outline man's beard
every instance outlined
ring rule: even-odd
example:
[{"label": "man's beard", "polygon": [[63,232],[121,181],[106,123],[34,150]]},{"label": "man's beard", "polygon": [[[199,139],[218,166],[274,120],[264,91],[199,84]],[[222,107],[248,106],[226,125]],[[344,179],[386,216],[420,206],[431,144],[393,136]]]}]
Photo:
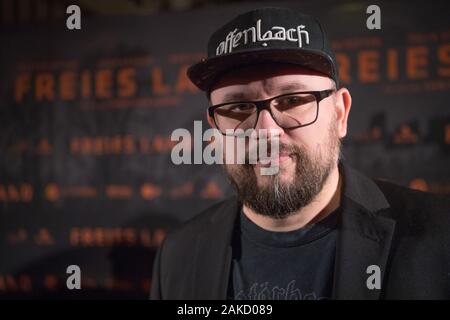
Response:
[{"label": "man's beard", "polygon": [[333,169],[339,157],[341,147],[340,140],[337,133],[337,126],[335,122],[330,125],[328,140],[322,148],[318,148],[314,154],[310,155],[305,148],[294,145],[279,144],[279,153],[289,153],[295,163],[295,170],[292,182],[285,182],[279,177],[283,170],[280,166],[278,174],[270,176],[264,176],[267,181],[262,185],[259,184],[253,165],[249,164],[237,165],[225,165],[225,170],[231,183],[237,191],[238,200],[253,210],[255,213],[276,219],[282,219],[294,214],[299,210],[309,204],[321,191]]}]

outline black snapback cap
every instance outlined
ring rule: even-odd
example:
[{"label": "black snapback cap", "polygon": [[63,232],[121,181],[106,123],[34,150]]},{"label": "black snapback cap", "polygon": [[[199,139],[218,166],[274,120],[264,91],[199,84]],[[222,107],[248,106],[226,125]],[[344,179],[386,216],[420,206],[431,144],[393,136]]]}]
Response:
[{"label": "black snapback cap", "polygon": [[234,68],[263,63],[287,63],[299,65],[322,73],[333,79],[338,87],[338,73],[336,59],[321,25],[317,19],[293,9],[272,7],[265,7],[241,14],[213,33],[208,42],[208,56],[192,66],[187,70],[187,74],[191,81],[201,90],[208,91],[220,75]]}]

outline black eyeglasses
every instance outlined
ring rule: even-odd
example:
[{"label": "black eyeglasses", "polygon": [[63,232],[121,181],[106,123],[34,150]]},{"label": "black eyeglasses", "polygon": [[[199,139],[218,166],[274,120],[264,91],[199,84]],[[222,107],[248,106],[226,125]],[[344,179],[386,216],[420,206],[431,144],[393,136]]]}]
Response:
[{"label": "black eyeglasses", "polygon": [[255,128],[261,111],[267,109],[277,125],[284,129],[295,129],[313,124],[318,119],[319,107],[319,102],[333,93],[335,89],[329,89],[320,91],[306,91],[283,94],[269,99],[257,101],[240,101],[217,104],[209,107],[208,110],[209,115],[213,118],[216,126],[223,135],[234,135],[234,131],[238,129],[246,130]]}]

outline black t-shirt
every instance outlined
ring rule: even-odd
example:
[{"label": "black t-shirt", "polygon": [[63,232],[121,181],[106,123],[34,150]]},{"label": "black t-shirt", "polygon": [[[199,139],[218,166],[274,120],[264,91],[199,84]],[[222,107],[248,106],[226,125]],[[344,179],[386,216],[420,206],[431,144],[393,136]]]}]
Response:
[{"label": "black t-shirt", "polygon": [[297,230],[286,232],[274,232],[263,229],[249,220],[242,211],[237,221],[233,235],[232,247],[233,251],[232,263],[228,288],[228,299],[241,300],[305,300],[330,299],[332,295],[333,274],[336,251],[338,217],[340,213],[339,208],[318,223],[306,226]]}]

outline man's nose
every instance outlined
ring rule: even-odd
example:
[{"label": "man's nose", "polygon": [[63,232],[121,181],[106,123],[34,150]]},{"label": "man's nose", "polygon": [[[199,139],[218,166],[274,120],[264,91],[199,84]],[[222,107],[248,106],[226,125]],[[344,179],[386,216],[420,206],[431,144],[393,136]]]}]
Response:
[{"label": "man's nose", "polygon": [[255,130],[264,129],[268,130],[268,132],[281,136],[284,132],[283,128],[280,127],[275,121],[268,110],[262,110],[259,115],[259,117],[257,123],[255,127]]}]

